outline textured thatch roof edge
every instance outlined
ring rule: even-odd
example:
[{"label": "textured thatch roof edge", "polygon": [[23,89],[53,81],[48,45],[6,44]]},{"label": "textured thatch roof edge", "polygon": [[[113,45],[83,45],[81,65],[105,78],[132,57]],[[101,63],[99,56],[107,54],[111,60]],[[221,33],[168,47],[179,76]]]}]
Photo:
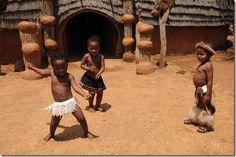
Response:
[{"label": "textured thatch roof edge", "polygon": [[107,11],[105,12],[103,11],[102,13],[101,10],[98,8],[92,8],[86,7],[88,8],[75,8],[68,10],[61,15],[60,18],[57,19],[57,23],[59,24],[64,20],[70,16],[71,16],[84,12],[95,12],[105,15],[106,17],[113,18],[118,22],[122,21],[121,20],[121,16]]},{"label": "textured thatch roof edge", "polygon": [[55,9],[56,7],[55,14],[56,14],[58,23],[60,23],[69,16],[70,16],[77,13],[78,12],[84,12],[82,11],[83,9],[88,11],[89,10],[99,12],[102,14],[107,15],[110,17],[114,18],[116,21],[120,22],[121,17],[123,13],[123,9],[122,2],[119,0],[100,1],[72,1],[60,0],[56,3],[55,4]]},{"label": "textured thatch roof edge", "polygon": [[[170,11],[169,20],[169,25],[172,26],[219,26],[233,24],[234,18],[234,4],[233,0],[211,0],[212,4],[204,6],[207,1],[199,0],[195,0],[193,4],[193,0],[175,0],[175,4]],[[120,23],[120,17],[122,14],[122,4],[121,0],[102,0],[99,5],[95,5],[95,1],[73,0],[70,1],[66,0],[57,0],[59,5],[54,8],[59,9],[57,8],[61,7],[61,12],[57,12],[58,14],[58,22],[60,22],[66,18],[66,17],[76,13],[76,11],[79,11],[83,9],[91,9],[97,11],[101,11],[106,14],[113,18]],[[23,20],[29,20],[36,21],[39,14],[40,14],[41,0],[9,0],[9,5],[6,11],[0,13],[0,28],[17,28],[18,21]],[[134,7],[137,13],[137,7],[140,3],[143,11],[141,15],[142,20],[147,23],[155,25],[158,25],[158,20],[152,17],[150,13],[153,7],[155,0],[134,0]],[[83,8],[76,8],[80,2],[82,2]],[[112,3],[116,5],[116,7],[111,7],[108,5]],[[212,11],[208,12],[209,7]]]},{"label": "textured thatch roof edge", "polygon": [[[168,21],[170,26],[219,26],[233,24],[234,20],[234,4],[233,0],[217,1],[219,0],[211,1],[210,0],[211,4],[204,6],[208,2],[206,1],[195,0],[194,4],[190,2],[194,2],[193,0],[175,0],[175,4],[171,8],[169,17]],[[151,14],[150,13],[153,8],[155,0],[149,0],[151,1],[143,0],[134,0],[136,1],[135,6],[135,13],[137,16],[138,12],[138,7],[142,8],[141,16],[141,20],[149,24],[155,25],[159,25],[158,23],[158,19],[153,18]],[[186,17],[183,20],[182,17]],[[198,20],[195,21],[196,17]]]}]

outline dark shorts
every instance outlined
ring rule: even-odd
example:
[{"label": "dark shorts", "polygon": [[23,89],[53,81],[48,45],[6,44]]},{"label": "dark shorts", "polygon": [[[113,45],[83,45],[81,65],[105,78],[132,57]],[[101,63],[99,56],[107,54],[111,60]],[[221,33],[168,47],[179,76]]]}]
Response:
[{"label": "dark shorts", "polygon": [[100,77],[97,81],[95,78],[94,78],[90,76],[86,73],[85,72],[81,79],[80,83],[79,83],[82,87],[83,88],[87,90],[96,92],[100,92],[106,89],[106,87],[101,76]]}]

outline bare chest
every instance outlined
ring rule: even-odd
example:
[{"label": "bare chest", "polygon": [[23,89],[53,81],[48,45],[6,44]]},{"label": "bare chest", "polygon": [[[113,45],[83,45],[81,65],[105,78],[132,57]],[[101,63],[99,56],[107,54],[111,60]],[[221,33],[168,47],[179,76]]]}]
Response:
[{"label": "bare chest", "polygon": [[98,68],[102,67],[101,66],[101,56],[99,55],[95,57],[90,57],[92,56],[88,57],[88,58],[86,62],[87,66],[94,66]]},{"label": "bare chest", "polygon": [[52,77],[51,82],[52,86],[57,86],[58,87],[59,86],[68,88],[66,87],[69,87],[71,85],[70,82],[69,77],[60,77],[62,78],[58,77],[54,76],[56,77]]}]

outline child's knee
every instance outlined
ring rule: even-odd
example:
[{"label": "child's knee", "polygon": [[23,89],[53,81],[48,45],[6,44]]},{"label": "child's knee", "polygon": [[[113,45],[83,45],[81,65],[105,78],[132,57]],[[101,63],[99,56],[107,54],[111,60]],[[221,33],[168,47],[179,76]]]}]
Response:
[{"label": "child's knee", "polygon": [[85,122],[86,120],[84,116],[82,115],[80,115],[78,119],[79,122],[82,123],[80,122]]},{"label": "child's knee", "polygon": [[101,96],[102,94],[103,96],[103,91],[99,91],[98,93],[97,91],[97,95]]},{"label": "child's knee", "polygon": [[95,94],[95,92],[93,91],[89,91],[89,92],[93,97]]},{"label": "child's knee", "polygon": [[54,126],[58,125],[60,121],[60,117],[53,117],[53,119],[51,121],[51,126]]}]

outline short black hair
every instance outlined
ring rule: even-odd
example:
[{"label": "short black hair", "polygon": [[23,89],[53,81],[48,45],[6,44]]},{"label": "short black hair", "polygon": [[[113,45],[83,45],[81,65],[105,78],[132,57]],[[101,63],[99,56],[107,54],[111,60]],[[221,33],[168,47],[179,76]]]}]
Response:
[{"label": "short black hair", "polygon": [[101,40],[100,37],[99,37],[95,35],[93,36],[92,36],[87,40],[87,44],[89,44],[91,42],[98,42],[100,45]]},{"label": "short black hair", "polygon": [[68,62],[68,60],[65,54],[60,52],[55,52],[51,57],[51,63],[53,67],[55,65],[53,64],[57,61],[55,60],[64,60],[67,64]]}]

